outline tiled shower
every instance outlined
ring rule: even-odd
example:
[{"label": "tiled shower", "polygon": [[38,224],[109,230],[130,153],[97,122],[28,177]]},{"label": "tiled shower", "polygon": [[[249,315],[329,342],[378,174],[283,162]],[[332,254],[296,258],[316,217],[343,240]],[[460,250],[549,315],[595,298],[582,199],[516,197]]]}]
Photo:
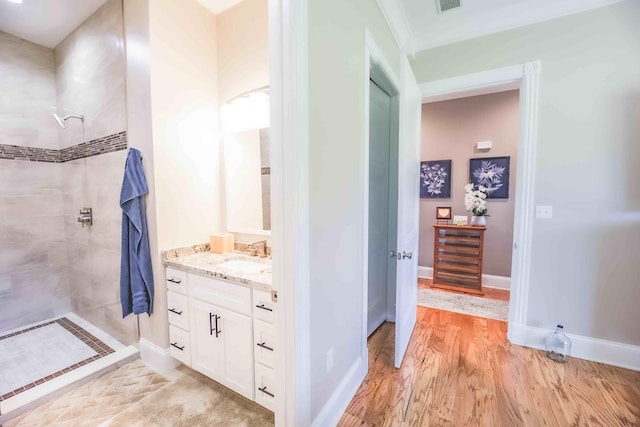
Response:
[{"label": "tiled shower", "polygon": [[[12,363],[8,352],[3,352],[2,343],[19,338],[10,335],[35,325],[38,333],[43,333],[42,323],[52,322],[55,327],[58,317],[74,312],[78,323],[88,322],[97,328],[93,333],[77,332],[74,327],[62,328],[63,333],[75,335],[90,348],[94,338],[83,339],[84,335],[111,337],[125,345],[137,342],[137,324],[134,315],[123,320],[119,300],[121,216],[119,197],[127,146],[126,127],[125,66],[122,0],[109,0],[53,48],[44,47],[0,31],[0,334],[0,385],[3,370]],[[82,208],[92,208],[93,225],[83,225],[77,221]],[[71,119],[65,122],[66,128],[59,127],[53,117],[54,112],[61,116],[83,115],[85,120]]]}]

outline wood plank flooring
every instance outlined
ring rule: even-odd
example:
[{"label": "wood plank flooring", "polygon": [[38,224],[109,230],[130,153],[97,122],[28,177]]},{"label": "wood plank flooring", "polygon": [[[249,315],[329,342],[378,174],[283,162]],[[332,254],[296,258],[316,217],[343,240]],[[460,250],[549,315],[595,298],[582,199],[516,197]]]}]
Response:
[{"label": "wood plank flooring", "polygon": [[[497,289],[491,288],[483,288],[484,296],[476,295],[471,295],[475,297],[492,299],[504,301],[509,301],[510,296],[510,292],[506,290]],[[432,286],[432,279],[418,278],[418,287],[423,288],[435,290],[445,292],[452,292],[457,293],[459,292],[449,291],[440,288],[436,288]]]},{"label": "wood plank flooring", "polygon": [[401,369],[393,368],[394,325],[390,323],[383,324],[369,339],[369,373],[340,421],[339,426],[623,426],[640,426],[640,373],[573,358],[566,364],[559,364],[547,359],[541,351],[512,345],[506,340],[507,323],[432,309],[418,307],[418,320]]}]

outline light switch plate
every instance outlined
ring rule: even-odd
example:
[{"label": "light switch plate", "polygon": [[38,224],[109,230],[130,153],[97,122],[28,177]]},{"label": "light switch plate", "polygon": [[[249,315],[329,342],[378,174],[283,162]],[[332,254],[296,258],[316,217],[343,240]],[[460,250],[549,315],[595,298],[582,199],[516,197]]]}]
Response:
[{"label": "light switch plate", "polygon": [[539,219],[551,219],[552,217],[552,206],[546,205],[537,205],[536,208],[536,218]]}]

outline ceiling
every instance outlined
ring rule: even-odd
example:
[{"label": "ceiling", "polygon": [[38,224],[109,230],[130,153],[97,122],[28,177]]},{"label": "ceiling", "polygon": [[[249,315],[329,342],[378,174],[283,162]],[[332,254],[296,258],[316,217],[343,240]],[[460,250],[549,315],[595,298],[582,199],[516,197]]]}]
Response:
[{"label": "ceiling", "polygon": [[243,0],[196,0],[214,14],[218,14],[234,6]]},{"label": "ceiling", "polygon": [[485,35],[507,30],[616,3],[624,0],[462,0],[462,7],[438,14],[436,4],[437,0],[377,0],[391,28],[398,43],[405,53],[413,53],[423,50]]},{"label": "ceiling", "polygon": [[105,0],[23,0],[22,4],[13,3],[7,0],[0,0],[0,30],[15,36],[52,49],[57,45],[101,6],[107,1]]}]

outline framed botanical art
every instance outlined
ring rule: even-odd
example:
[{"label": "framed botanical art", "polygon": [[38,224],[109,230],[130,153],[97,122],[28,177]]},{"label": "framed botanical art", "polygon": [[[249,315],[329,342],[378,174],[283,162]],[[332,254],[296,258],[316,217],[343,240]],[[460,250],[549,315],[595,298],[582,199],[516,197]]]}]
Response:
[{"label": "framed botanical art", "polygon": [[470,159],[470,167],[469,178],[474,187],[482,186],[486,188],[487,199],[505,199],[509,197],[510,158],[510,156],[502,157],[484,158]]},{"label": "framed botanical art", "polygon": [[451,160],[438,160],[436,161],[425,161],[421,162],[420,171],[420,197],[430,199],[442,199],[451,197]]}]

